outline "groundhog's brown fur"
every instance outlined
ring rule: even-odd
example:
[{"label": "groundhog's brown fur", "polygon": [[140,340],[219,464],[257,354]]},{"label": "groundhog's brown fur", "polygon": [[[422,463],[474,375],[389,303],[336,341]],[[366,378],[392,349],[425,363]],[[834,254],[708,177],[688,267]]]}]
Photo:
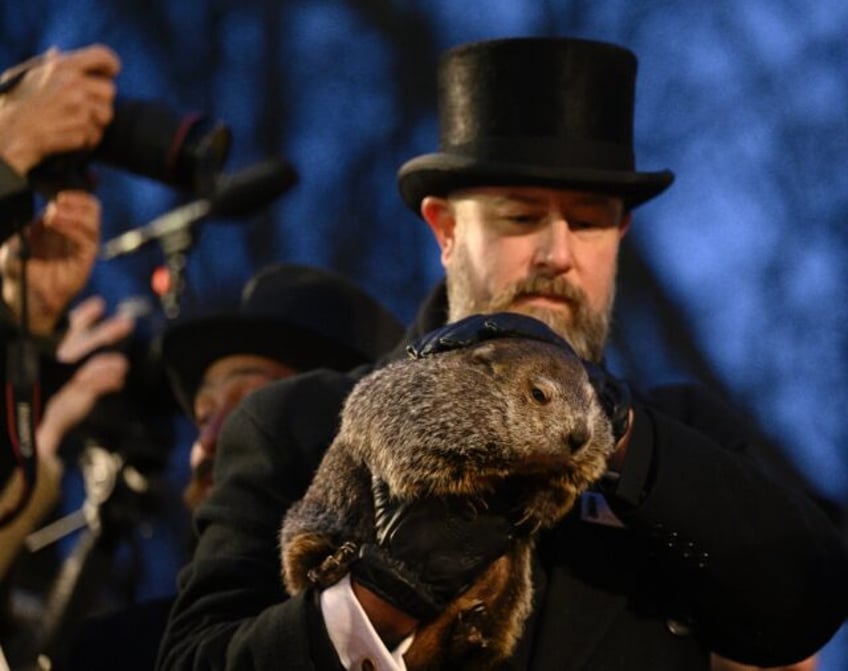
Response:
[{"label": "groundhog's brown fur", "polygon": [[[329,448],[305,497],[291,508],[281,530],[283,576],[287,590],[293,594],[312,586],[324,588],[347,570],[328,571],[325,561],[347,542],[357,546],[374,540],[374,509],[370,484],[372,473],[386,482],[391,496],[408,501],[424,495],[463,495],[476,499],[493,492],[508,479],[513,490],[518,489],[523,525],[535,530],[552,526],[572,507],[578,495],[601,476],[614,445],[610,426],[577,356],[545,342],[514,338],[504,338],[427,357],[395,362],[360,380],[345,402],[339,434]],[[531,606],[530,558],[533,540],[532,532],[500,559],[434,621],[421,626],[405,659],[409,670],[431,668],[486,668],[512,653]]]}]

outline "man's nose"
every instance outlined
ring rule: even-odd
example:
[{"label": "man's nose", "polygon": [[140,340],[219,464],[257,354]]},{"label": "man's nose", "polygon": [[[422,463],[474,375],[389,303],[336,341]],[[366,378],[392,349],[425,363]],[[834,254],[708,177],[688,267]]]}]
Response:
[{"label": "man's nose", "polygon": [[550,216],[549,223],[539,233],[535,262],[537,266],[548,270],[553,274],[559,274],[567,272],[573,264],[573,253],[571,233],[567,220],[561,215],[555,213]]},{"label": "man's nose", "polygon": [[217,444],[217,440],[222,424],[228,413],[228,409],[222,409],[214,414],[200,431],[197,437],[196,444],[200,450],[205,453],[205,456],[210,458],[214,456]]}]

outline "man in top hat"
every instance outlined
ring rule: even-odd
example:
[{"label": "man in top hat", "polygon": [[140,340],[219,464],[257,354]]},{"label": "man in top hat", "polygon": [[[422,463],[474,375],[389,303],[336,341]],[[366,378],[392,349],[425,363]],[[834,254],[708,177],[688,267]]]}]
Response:
[{"label": "man in top hat", "polygon": [[[749,432],[721,402],[694,388],[654,397],[633,394],[600,367],[613,299],[618,247],[630,224],[632,210],[670,186],[672,173],[636,170],[632,135],[636,57],[621,46],[583,40],[520,38],[475,43],[448,51],[439,69],[440,151],[407,162],[398,173],[401,197],[432,228],[447,277],[422,306],[407,341],[423,336],[436,350],[467,345],[492,334],[484,318],[503,331],[504,316],[475,317],[475,313],[513,312],[536,317],[570,342],[591,371],[600,399],[614,424],[618,447],[599,486],[604,514],[577,506],[558,527],[540,537],[534,553],[534,606],[507,669],[709,669],[711,652],[763,667],[795,662],[818,650],[846,617],[848,550],[830,521],[805,497],[770,480],[744,453]],[[442,593],[442,605],[487,568],[505,542],[490,515],[429,514],[418,505],[376,516],[377,526],[389,519],[393,533],[380,533],[379,551],[357,556],[350,574],[329,588],[288,597],[281,584],[278,540],[279,522],[290,505],[302,496],[327,445],[332,441],[345,395],[365,371],[350,375],[326,373],[306,376],[257,392],[232,415],[219,444],[215,491],[196,516],[200,539],[192,562],[181,576],[181,589],[160,650],[158,669],[228,668],[401,669],[422,617],[410,604]],[[424,561],[446,567],[440,575],[420,574]]]}]

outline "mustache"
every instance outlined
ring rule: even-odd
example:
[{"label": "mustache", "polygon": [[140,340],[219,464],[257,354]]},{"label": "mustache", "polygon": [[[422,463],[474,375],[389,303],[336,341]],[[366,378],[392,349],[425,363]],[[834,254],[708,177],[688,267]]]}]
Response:
[{"label": "mustache", "polygon": [[493,307],[498,309],[507,307],[513,301],[521,297],[529,295],[542,295],[560,299],[572,304],[579,309],[583,309],[587,303],[587,297],[584,291],[561,276],[555,277],[531,276],[517,281],[509,285],[497,298]]},{"label": "mustache", "polygon": [[204,459],[191,472],[190,479],[183,492],[183,500],[192,511],[206,498],[211,480],[214,466],[214,459]]},{"label": "mustache", "polygon": [[568,304],[568,313],[554,308],[527,307],[524,311],[543,322],[568,341],[581,358],[598,361],[602,358],[604,345],[608,332],[609,318],[608,314],[595,312],[591,309],[586,291],[560,276],[555,277],[531,276],[517,281],[506,287],[498,296],[494,297],[489,306],[493,312],[510,310],[522,296],[542,296],[558,299]]}]

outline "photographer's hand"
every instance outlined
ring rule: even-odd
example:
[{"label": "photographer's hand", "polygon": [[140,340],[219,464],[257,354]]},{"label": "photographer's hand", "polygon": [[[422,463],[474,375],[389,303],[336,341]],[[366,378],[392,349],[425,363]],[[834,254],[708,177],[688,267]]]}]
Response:
[{"label": "photographer's hand", "polygon": [[[82,289],[88,280],[98,252],[100,225],[100,205],[96,197],[81,191],[63,191],[49,204],[41,218],[35,221],[27,233],[29,240],[29,259],[27,263],[27,281],[29,308],[29,328],[34,334],[45,335],[51,333],[70,302]],[[0,274],[2,278],[3,301],[20,318],[20,239],[13,235],[0,248]]]},{"label": "photographer's hand", "polygon": [[49,400],[36,433],[39,456],[56,455],[65,435],[87,417],[102,396],[119,391],[123,388],[129,368],[129,361],[125,355],[117,352],[103,352],[96,355],[83,363],[70,379]]},{"label": "photographer's hand", "polygon": [[[64,436],[87,417],[100,397],[123,389],[130,363],[125,355],[116,351],[98,352],[82,364],[70,379],[49,400],[37,432],[39,455],[51,454],[55,455]],[[120,312],[103,320],[105,302],[101,296],[90,296],[73,309],[69,316],[69,326],[57,348],[56,358],[63,363],[76,364],[97,350],[118,344],[134,331],[134,320]]]},{"label": "photographer's hand", "polygon": [[25,71],[18,83],[0,96],[0,158],[22,176],[48,156],[57,153],[91,148],[97,145],[105,128],[112,119],[115,90],[114,78],[120,69],[120,62],[116,54],[103,45],[93,45],[75,51],[63,52],[53,49],[5,72],[0,79],[0,83]]},{"label": "photographer's hand", "polygon": [[132,334],[135,326],[135,319],[120,308],[115,314],[104,319],[106,304],[102,297],[93,295],[80,302],[69,314],[69,326],[56,350],[56,359],[64,363],[76,363],[96,350],[116,346]]}]

